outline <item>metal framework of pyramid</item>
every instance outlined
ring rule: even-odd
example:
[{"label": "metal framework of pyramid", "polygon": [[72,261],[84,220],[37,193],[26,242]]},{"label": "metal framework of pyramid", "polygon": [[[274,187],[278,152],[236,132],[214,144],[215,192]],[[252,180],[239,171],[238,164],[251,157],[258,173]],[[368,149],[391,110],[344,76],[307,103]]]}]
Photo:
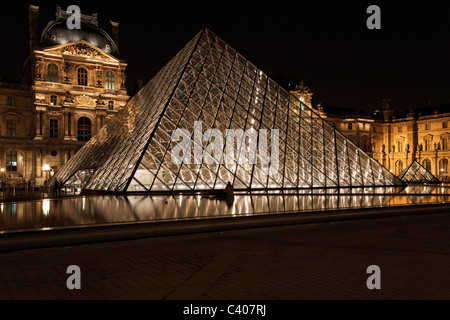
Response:
[{"label": "metal framework of pyramid", "polygon": [[[223,189],[230,182],[236,190],[262,190],[275,189],[400,186],[405,185],[397,177],[360,149],[332,126],[269,77],[208,29],[203,29],[127,103],[125,107],[109,122],[55,174],[51,181],[57,180],[69,185],[79,184],[84,190],[134,192],[192,190],[193,191]],[[278,170],[268,173],[268,165],[259,153],[255,162],[230,164],[226,162],[174,163],[170,153],[176,143],[170,139],[172,134],[177,128],[186,129],[193,137],[199,128],[194,126],[200,122],[202,134],[213,128],[224,132],[228,129],[278,130]],[[208,144],[213,140],[211,135],[199,143],[193,138],[191,149],[208,150]],[[235,147],[236,154],[253,146],[238,143]],[[227,157],[225,148],[213,156]],[[269,146],[276,140],[269,139]]]},{"label": "metal framework of pyramid", "polygon": [[439,179],[437,178],[429,171],[418,162],[415,159],[411,164],[400,173],[398,177],[401,180],[406,183],[441,183]]}]

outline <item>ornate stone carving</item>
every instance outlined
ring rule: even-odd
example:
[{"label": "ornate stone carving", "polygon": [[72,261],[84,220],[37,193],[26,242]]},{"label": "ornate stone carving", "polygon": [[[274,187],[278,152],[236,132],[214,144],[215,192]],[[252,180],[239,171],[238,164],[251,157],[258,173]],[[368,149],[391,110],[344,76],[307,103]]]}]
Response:
[{"label": "ornate stone carving", "polygon": [[102,88],[103,72],[100,66],[96,66],[95,68],[96,78],[97,78],[96,87]]},{"label": "ornate stone carving", "polygon": [[85,95],[80,95],[74,98],[75,102],[75,103],[80,106],[96,107],[96,102],[92,97]]},{"label": "ornate stone carving", "polygon": [[125,85],[126,81],[126,78],[125,69],[121,68],[119,73],[120,81],[120,88],[122,89],[126,89]]},{"label": "ornate stone carving", "polygon": [[42,58],[38,57],[36,59],[36,64],[35,62],[36,68],[36,80],[43,80],[43,63]]},{"label": "ornate stone carving", "polygon": [[66,91],[64,102],[65,103],[73,103],[74,101],[73,97],[70,92],[71,91]]},{"label": "ornate stone carving", "polygon": [[65,55],[80,56],[98,60],[110,61],[114,61],[113,60],[92,46],[85,42],[80,42],[75,44],[66,46],[52,51],[56,53],[64,54]]},{"label": "ornate stone carving", "polygon": [[[89,16],[90,15],[81,14],[81,19],[83,23],[92,25],[97,26],[98,26],[98,15],[97,13],[93,13],[93,14]],[[67,12],[67,11],[60,9],[62,8],[58,5],[57,4],[56,9],[55,16],[57,20],[60,19],[67,20],[72,14]]]},{"label": "ornate stone carving", "polygon": [[70,84],[70,79],[69,75],[71,70],[71,64],[70,66],[69,62],[64,62],[66,63],[63,63],[62,69],[64,73],[64,78],[63,83]]},{"label": "ornate stone carving", "polygon": [[105,107],[106,105],[104,101],[104,97],[100,95],[99,95],[97,100],[96,101],[96,106],[99,107]]},{"label": "ornate stone carving", "polygon": [[295,86],[293,90],[290,91],[293,95],[309,107],[312,107],[311,103],[313,94],[311,90],[306,86],[305,86],[303,80],[299,85]]}]

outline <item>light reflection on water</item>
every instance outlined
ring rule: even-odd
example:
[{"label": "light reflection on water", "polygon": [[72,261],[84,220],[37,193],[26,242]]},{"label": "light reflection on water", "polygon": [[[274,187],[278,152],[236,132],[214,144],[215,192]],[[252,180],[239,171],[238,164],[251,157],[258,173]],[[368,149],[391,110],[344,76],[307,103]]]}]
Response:
[{"label": "light reflection on water", "polygon": [[0,204],[0,231],[12,230],[86,225],[144,221],[155,221],[196,219],[210,217],[245,216],[260,214],[281,214],[287,212],[307,212],[353,208],[387,207],[392,206],[423,204],[450,203],[450,188],[446,186],[409,186],[402,190],[384,189],[380,190],[371,188],[347,190],[337,190],[317,191],[305,190],[301,193],[288,192],[267,194],[263,193],[250,194],[236,194],[233,201],[206,196],[192,195],[163,195],[95,196],[67,198],[48,200],[44,200],[4,203]]}]

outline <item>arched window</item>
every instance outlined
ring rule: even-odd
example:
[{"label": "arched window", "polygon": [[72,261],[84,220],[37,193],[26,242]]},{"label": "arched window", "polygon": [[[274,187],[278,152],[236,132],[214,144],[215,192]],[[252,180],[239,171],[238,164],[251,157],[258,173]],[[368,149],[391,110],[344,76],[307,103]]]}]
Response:
[{"label": "arched window", "polygon": [[398,160],[396,163],[396,175],[399,175],[403,170],[403,162],[402,160]]},{"label": "arched window", "polygon": [[58,67],[54,64],[49,64],[48,66],[47,81],[52,82],[58,82]]},{"label": "arched window", "polygon": [[78,119],[78,123],[77,140],[80,141],[89,141],[91,137],[91,121],[89,118],[85,117],[82,117]]},{"label": "arched window", "polygon": [[79,68],[78,71],[78,85],[88,86],[87,85],[87,70],[84,68]]},{"label": "arched window", "polygon": [[439,161],[439,168],[440,172],[438,173],[443,174],[447,174],[448,172],[448,159],[444,158]]},{"label": "arched window", "polygon": [[106,89],[113,90],[115,89],[115,77],[113,72],[109,71],[107,71],[105,75],[105,77]]},{"label": "arched window", "polygon": [[427,169],[429,171],[431,171],[431,160],[427,159],[426,158],[423,162],[423,167]]}]

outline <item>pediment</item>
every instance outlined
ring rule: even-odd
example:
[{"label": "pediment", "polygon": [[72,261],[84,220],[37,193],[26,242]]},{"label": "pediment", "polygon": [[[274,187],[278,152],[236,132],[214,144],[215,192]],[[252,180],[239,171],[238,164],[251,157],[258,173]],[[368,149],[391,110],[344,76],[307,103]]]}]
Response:
[{"label": "pediment", "polygon": [[74,56],[85,57],[96,60],[100,60],[110,62],[120,62],[118,59],[111,55],[98,48],[86,41],[82,40],[70,43],[46,48],[42,51],[46,52],[65,55]]}]

